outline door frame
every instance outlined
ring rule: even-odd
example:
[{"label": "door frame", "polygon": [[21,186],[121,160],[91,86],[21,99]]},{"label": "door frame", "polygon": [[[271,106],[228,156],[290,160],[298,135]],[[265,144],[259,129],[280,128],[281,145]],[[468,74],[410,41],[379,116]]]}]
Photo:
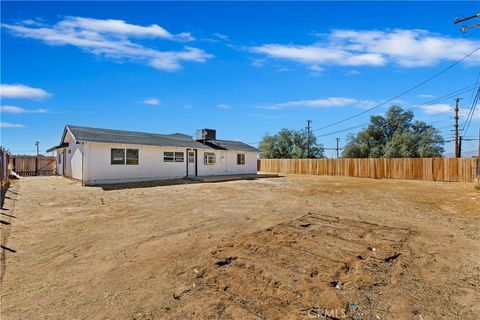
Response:
[{"label": "door frame", "polygon": [[189,177],[189,154],[187,154],[191,151],[193,151],[195,155],[195,159],[194,164],[195,168],[195,172],[194,176],[197,177],[198,175],[198,165],[197,167],[198,161],[198,151],[197,149],[193,149],[187,148],[186,151],[186,177]]}]

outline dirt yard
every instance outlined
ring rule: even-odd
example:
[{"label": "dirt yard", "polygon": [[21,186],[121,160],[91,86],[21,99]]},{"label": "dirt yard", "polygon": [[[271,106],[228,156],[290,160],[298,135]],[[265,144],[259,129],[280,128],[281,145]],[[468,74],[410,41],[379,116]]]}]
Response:
[{"label": "dirt yard", "polygon": [[33,177],[14,182],[6,195],[5,207],[2,211],[2,266],[1,319],[348,319],[480,319],[480,192],[474,190],[473,184],[309,176],[286,177],[204,184],[193,184],[107,191],[97,187],[82,187],[79,183],[59,177]]}]

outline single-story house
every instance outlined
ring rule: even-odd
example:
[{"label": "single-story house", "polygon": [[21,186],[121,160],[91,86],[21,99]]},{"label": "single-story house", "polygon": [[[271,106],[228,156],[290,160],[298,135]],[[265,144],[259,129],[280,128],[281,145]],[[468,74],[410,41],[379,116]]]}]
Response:
[{"label": "single-story house", "polygon": [[64,129],[60,144],[46,151],[50,152],[55,151],[57,158],[57,174],[80,180],[86,185],[91,185],[160,180],[200,176],[223,175],[256,174],[257,170],[257,149],[243,142],[224,140],[217,140],[215,130],[209,129],[198,129],[195,139],[188,135],[179,133],[169,134],[159,134],[95,128],[67,125]]}]

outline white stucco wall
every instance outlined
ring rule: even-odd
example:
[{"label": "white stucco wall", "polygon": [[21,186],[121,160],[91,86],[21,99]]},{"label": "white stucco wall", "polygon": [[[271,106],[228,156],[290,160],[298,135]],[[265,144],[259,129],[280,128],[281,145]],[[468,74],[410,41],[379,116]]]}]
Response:
[{"label": "white stucco wall", "polygon": [[[81,180],[87,185],[145,181],[181,178],[185,177],[188,158],[187,153],[187,148],[179,147],[168,147],[122,144],[86,142],[76,142],[68,131],[63,142],[68,142],[69,146],[65,148],[65,163],[65,172],[62,172],[63,164],[58,164],[59,174]],[[197,176],[244,174],[257,174],[257,156],[255,152],[245,152],[205,149],[197,148]],[[111,164],[111,148],[128,149],[139,149],[139,165]],[[184,162],[164,162],[164,152],[184,152]],[[216,154],[216,163],[212,165],[204,165],[204,152],[212,152]],[[237,165],[237,153],[245,153],[245,165]],[[58,149],[56,154],[61,153],[63,149]]]},{"label": "white stucco wall", "polygon": [[[146,146],[139,145],[117,144],[97,143],[85,142],[86,160],[85,183],[89,185],[141,181],[181,178],[186,176],[186,148]],[[139,149],[139,161],[138,165],[111,165],[111,148],[118,148]],[[169,152],[184,152],[184,162],[163,162],[164,151]]]},{"label": "white stucco wall", "polygon": [[[56,150],[57,164],[57,174],[62,175],[66,177],[82,180],[82,171],[83,167],[82,163],[83,151],[83,144],[77,144],[70,133],[67,132],[63,141],[69,143],[69,147],[58,149]],[[62,159],[62,163],[58,163],[58,155],[60,154]],[[62,153],[65,149],[65,158]]]},{"label": "white stucco wall", "polygon": [[[211,150],[199,150],[198,155],[199,160],[198,165],[198,176],[219,175],[244,174],[256,174],[257,170],[257,156],[255,152],[244,152],[229,150],[228,151],[222,150],[213,151]],[[204,165],[204,152],[214,152],[216,155],[216,165]],[[245,155],[245,165],[237,165],[237,154],[244,153]]]}]

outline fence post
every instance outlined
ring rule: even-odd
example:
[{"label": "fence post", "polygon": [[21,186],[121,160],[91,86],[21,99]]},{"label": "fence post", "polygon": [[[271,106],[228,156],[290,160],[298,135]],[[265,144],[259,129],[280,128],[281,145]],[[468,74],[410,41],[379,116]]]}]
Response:
[{"label": "fence post", "polygon": [[35,157],[35,176],[38,176],[38,157],[39,156]]}]

